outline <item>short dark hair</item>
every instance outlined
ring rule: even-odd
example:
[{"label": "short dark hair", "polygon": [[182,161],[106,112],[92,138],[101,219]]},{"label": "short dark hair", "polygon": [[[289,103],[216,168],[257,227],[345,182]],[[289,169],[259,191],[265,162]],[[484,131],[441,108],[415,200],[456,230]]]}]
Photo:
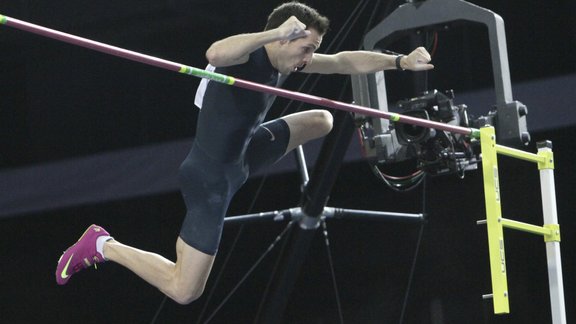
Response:
[{"label": "short dark hair", "polygon": [[269,15],[265,30],[276,28],[286,21],[289,17],[294,16],[308,27],[307,29],[314,28],[320,35],[324,35],[327,31],[329,27],[329,19],[326,17],[321,15],[314,9],[304,4],[297,1],[292,1],[283,4],[274,9],[270,15]]}]

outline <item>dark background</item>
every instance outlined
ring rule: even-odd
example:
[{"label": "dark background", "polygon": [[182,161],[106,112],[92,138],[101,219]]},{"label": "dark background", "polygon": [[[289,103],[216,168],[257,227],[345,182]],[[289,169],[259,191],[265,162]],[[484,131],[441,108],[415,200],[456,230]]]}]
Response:
[{"label": "dark background", "polygon": [[[352,148],[328,202],[334,207],[429,213],[419,246],[420,225],[362,221],[328,221],[331,254],[345,323],[398,323],[401,317],[408,323],[550,323],[550,312],[544,245],[541,237],[510,231],[505,231],[511,315],[492,315],[492,303],[480,298],[491,291],[485,228],[475,223],[485,217],[481,173],[469,172],[463,180],[455,176],[428,178],[424,185],[409,193],[395,193],[373,176],[366,163]],[[89,162],[127,153],[167,148],[153,158],[159,161],[179,160],[185,150],[171,150],[173,143],[189,143],[194,134],[197,111],[191,103],[199,80],[65,44],[2,26],[0,30],[0,186],[3,197],[23,192],[24,182],[5,182],[33,170],[25,185],[44,189],[42,170],[68,170],[82,164],[77,178],[98,179],[103,166]],[[170,182],[158,190],[116,186],[114,177],[104,184],[88,182],[77,188],[62,179],[53,190],[79,195],[90,186],[104,195],[71,203],[56,195],[49,209],[33,210],[40,198],[30,194],[22,204],[31,208],[0,214],[0,323],[64,322],[111,323],[191,323],[210,315],[284,228],[285,224],[257,224],[227,227],[207,292],[201,299],[187,306],[177,305],[127,270],[111,263],[75,276],[66,287],[57,287],[53,276],[58,257],[92,222],[104,226],[120,241],[174,258],[174,245],[185,210],[175,184]],[[559,221],[561,225],[564,278],[568,323],[576,320],[574,243],[576,226],[572,216],[575,179],[572,170],[576,119],[571,115],[576,63],[575,1],[470,1],[500,14],[506,23],[509,62],[516,100],[524,102],[531,111],[528,120],[533,140],[526,149],[535,152],[534,142],[546,139],[554,141]],[[0,14],[188,65],[204,67],[204,50],[214,41],[234,33],[260,31],[268,14],[280,1],[126,1],[118,2],[1,0]],[[440,31],[433,59],[436,69],[428,74],[429,89],[453,89],[467,99],[492,88],[489,52],[484,31],[475,25]],[[282,319],[287,323],[338,323],[337,306],[323,234],[318,231]],[[332,30],[325,38],[321,52],[357,49],[366,31],[384,18],[403,1],[316,1],[308,2],[332,20]],[[251,178],[234,200],[229,215],[296,207],[299,203],[299,175],[291,166]],[[500,169],[504,217],[541,225],[542,221],[538,176],[535,166],[502,157]],[[279,247],[273,250],[215,315],[211,323],[250,323],[257,315],[263,292],[280,251]],[[301,76],[294,76],[285,87],[345,101],[353,98],[346,76],[324,76],[314,87]],[[411,72],[391,75],[389,90],[392,99],[413,96],[410,86]],[[159,176],[145,170],[148,165],[125,166],[110,163],[121,174],[145,174],[147,179]],[[277,100],[269,118],[301,108],[284,100]],[[465,103],[484,112],[491,108],[475,102]],[[571,96],[558,98],[553,94],[564,87]],[[530,95],[538,98],[539,105],[530,105]],[[391,50],[402,51],[402,43]],[[314,157],[315,148],[306,150]]]}]

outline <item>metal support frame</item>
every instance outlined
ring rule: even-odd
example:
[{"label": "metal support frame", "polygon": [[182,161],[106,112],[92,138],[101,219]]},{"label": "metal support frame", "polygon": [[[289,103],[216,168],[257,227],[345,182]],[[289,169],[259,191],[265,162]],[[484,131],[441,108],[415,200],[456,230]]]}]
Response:
[{"label": "metal support frame", "polygon": [[512,101],[512,91],[508,61],[504,22],[500,16],[489,10],[461,0],[428,0],[421,2],[403,4],[379,24],[365,35],[364,44],[365,49],[375,49],[378,43],[384,47],[383,41],[387,38],[391,40],[400,32],[433,26],[460,20],[474,22],[485,25],[488,29],[492,62],[496,96],[496,102],[498,106],[503,105]]},{"label": "metal support frame", "polygon": [[[543,236],[546,246],[550,299],[552,314],[552,324],[566,324],[566,319],[561,262],[560,243],[560,228],[557,217],[554,177],[554,163],[551,142],[538,143],[538,154],[533,154],[497,144],[493,126],[480,129],[486,213],[486,220],[477,223],[487,225],[490,263],[493,293],[483,297],[488,298],[493,298],[494,310],[496,314],[510,313],[504,242],[504,227]],[[497,158],[498,154],[536,163],[540,173],[542,203],[544,226],[538,226],[504,218],[501,214],[501,201]]]},{"label": "metal support frame", "polygon": [[[513,100],[506,41],[504,21],[501,16],[489,10],[462,0],[428,0],[406,3],[400,6],[365,35],[363,45],[364,49],[378,51],[383,49],[402,36],[408,35],[416,30],[430,28],[457,21],[465,21],[483,25],[487,28],[490,48],[495,95],[496,119],[493,123],[499,135],[499,141],[512,145],[525,144],[531,139],[527,129],[526,120],[527,109],[522,103]],[[352,78],[354,88],[354,99],[359,104],[388,112],[388,108],[384,72],[367,75],[359,75]],[[386,121],[382,125],[374,126],[385,128],[383,133],[388,130]],[[357,90],[364,90],[368,93],[363,93]]]}]

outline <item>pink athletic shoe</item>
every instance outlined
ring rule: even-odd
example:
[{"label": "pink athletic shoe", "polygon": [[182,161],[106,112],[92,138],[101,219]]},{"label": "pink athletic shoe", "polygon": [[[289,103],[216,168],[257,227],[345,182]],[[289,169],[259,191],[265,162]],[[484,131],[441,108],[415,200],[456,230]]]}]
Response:
[{"label": "pink athletic shoe", "polygon": [[95,225],[91,225],[83,234],[78,241],[66,250],[62,255],[58,261],[56,272],[56,280],[59,285],[63,285],[66,284],[72,275],[84,269],[105,261],[104,257],[96,251],[96,241],[98,237],[105,236],[109,236],[109,233],[102,227]]}]

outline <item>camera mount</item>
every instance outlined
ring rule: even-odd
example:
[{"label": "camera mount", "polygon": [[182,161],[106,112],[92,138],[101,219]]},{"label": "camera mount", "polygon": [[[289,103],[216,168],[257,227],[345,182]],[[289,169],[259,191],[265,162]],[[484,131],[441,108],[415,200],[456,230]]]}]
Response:
[{"label": "camera mount", "polygon": [[[436,28],[450,22],[463,21],[482,24],[487,27],[491,56],[495,95],[494,109],[475,120],[467,120],[464,107],[452,111],[455,117],[462,115],[461,123],[478,127],[489,125],[495,127],[499,143],[517,147],[529,144],[530,136],[526,124],[527,107],[520,102],[513,100],[503,19],[492,11],[461,0],[427,0],[420,2],[411,2],[403,4],[388,16],[365,35],[363,46],[365,50],[380,51],[396,40],[417,30]],[[367,118],[373,137],[368,139],[366,148],[369,155],[384,163],[399,161],[414,157],[422,158],[422,146],[414,148],[414,137],[412,142],[406,142],[407,129],[403,126],[393,126],[388,120]],[[388,112],[389,109],[384,72],[382,71],[373,74],[352,76],[352,84],[354,99],[357,104]],[[397,104],[395,108],[402,108],[410,114],[439,121],[444,121],[442,117],[432,115],[442,112],[422,108],[406,107],[407,105],[425,101],[431,93],[424,93],[422,97],[409,99]],[[447,163],[453,171],[462,171],[469,166],[464,166],[460,169],[447,159],[445,165],[427,169],[433,173],[443,173]],[[456,150],[452,152],[453,156],[470,153]],[[444,141],[448,145],[458,143],[451,140],[452,144]],[[473,158],[468,164],[475,164]],[[431,157],[424,157],[425,162]],[[449,97],[454,98],[452,93]]]}]

